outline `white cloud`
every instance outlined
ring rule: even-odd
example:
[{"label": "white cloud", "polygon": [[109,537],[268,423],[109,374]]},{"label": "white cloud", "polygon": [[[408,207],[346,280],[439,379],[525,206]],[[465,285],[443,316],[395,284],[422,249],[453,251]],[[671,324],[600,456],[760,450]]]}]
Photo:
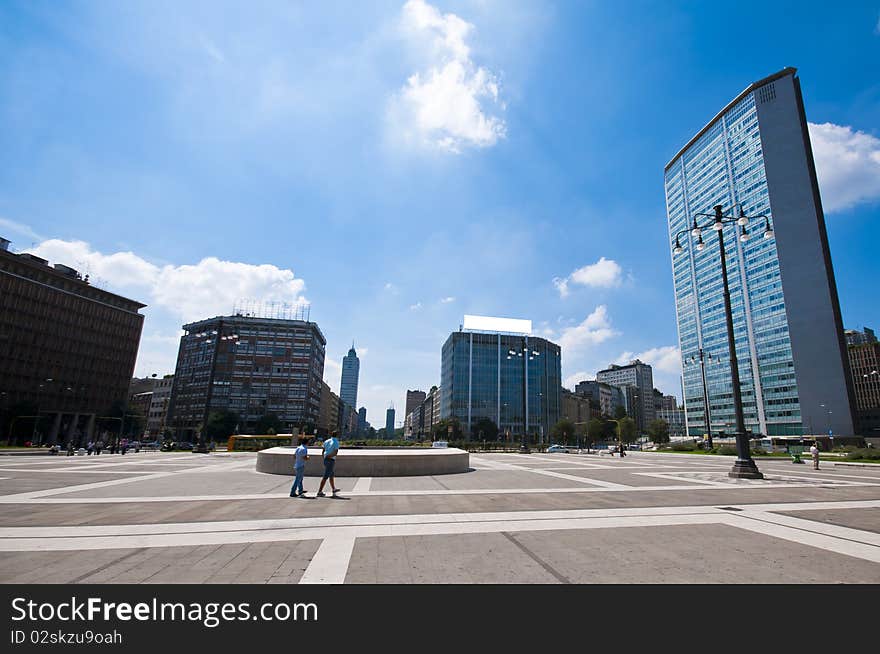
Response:
[{"label": "white cloud", "polygon": [[399,291],[397,287],[393,283],[389,282],[387,282],[384,286],[384,290],[394,295],[397,295]]},{"label": "white cloud", "polygon": [[296,278],[291,270],[281,269],[269,264],[257,265],[226,261],[208,257],[193,265],[156,265],[131,252],[119,252],[107,255],[93,249],[85,242],[53,239],[42,243],[31,252],[54,263],[64,263],[90,276],[91,282],[121,294],[126,294],[151,306],[161,307],[185,322],[231,313],[235,301],[247,298],[301,304],[307,301],[302,295],[305,286],[304,281]]},{"label": "white cloud", "polygon": [[394,130],[406,140],[414,140],[442,150],[458,153],[466,146],[489,147],[506,136],[506,126],[502,119],[485,113],[484,100],[503,106],[499,101],[499,86],[496,76],[487,69],[474,65],[466,40],[475,27],[454,14],[441,14],[437,8],[421,0],[410,0],[403,6],[401,24],[403,32],[422,49],[431,60],[430,69],[414,73],[392,99],[389,108],[389,118]]},{"label": "white cloud", "polygon": [[864,132],[858,131],[848,126],[841,126],[830,123],[817,124],[809,123],[809,129],[823,207],[827,213],[844,210],[861,203],[880,201],[880,139]]},{"label": "white cloud", "polygon": [[566,377],[563,381],[563,387],[572,391],[579,382],[590,379],[595,379],[595,373],[591,374],[584,372],[578,372]]},{"label": "white cloud", "polygon": [[563,352],[563,356],[568,356],[584,350],[587,346],[599,344],[621,333],[612,328],[606,305],[600,305],[579,325],[563,328],[558,342]]},{"label": "white cloud", "polygon": [[14,246],[15,245],[13,236],[17,234],[25,237],[34,242],[38,242],[43,240],[42,236],[38,234],[27,225],[0,217],[0,229],[4,232],[0,232],[0,236],[12,241]]},{"label": "white cloud", "polygon": [[410,310],[415,311],[419,310],[422,308],[422,304],[420,301],[413,304],[409,306]]},{"label": "white cloud", "polygon": [[441,299],[440,302],[441,303],[445,304],[454,302],[457,299],[453,296],[449,296]]},{"label": "white cloud", "polygon": [[660,347],[655,347],[637,354],[630,352],[625,352],[620,354],[615,362],[618,364],[629,364],[633,359],[638,359],[645,363],[651,365],[655,372],[665,373],[679,375],[681,371],[681,356],[680,349],[676,346],[664,346]]},{"label": "white cloud", "polygon": [[559,292],[560,297],[566,297],[569,293],[569,283],[598,288],[610,288],[619,286],[622,282],[623,271],[620,265],[615,261],[601,257],[596,263],[586,265],[574,271],[566,278],[554,277],[553,282]]}]

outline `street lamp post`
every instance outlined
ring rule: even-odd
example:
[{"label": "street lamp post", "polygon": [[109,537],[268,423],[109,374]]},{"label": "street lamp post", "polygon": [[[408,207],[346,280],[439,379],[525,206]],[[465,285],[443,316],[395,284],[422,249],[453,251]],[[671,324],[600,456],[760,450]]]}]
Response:
[{"label": "street lamp post", "polygon": [[[711,418],[709,398],[708,394],[706,373],[705,368],[706,362],[712,363],[712,358],[711,353],[707,353],[704,361],[704,351],[701,346],[698,350],[698,359],[700,364],[701,370],[703,390],[705,426],[705,430],[708,446],[711,449],[713,445],[711,430]],[[693,355],[686,360],[686,362],[692,364],[697,360]]]},{"label": "street lamp post", "polygon": [[[764,238],[772,238],[773,234],[768,217],[763,215],[748,217],[740,206],[739,217],[724,217],[721,205],[715,205],[713,214],[699,213],[694,217],[692,227],[677,233],[673,249],[674,255],[683,252],[679,237],[690,232],[693,237],[697,239],[696,247],[701,252],[705,247],[702,237],[702,229],[711,228],[717,232],[719,244],[728,347],[729,347],[735,417],[737,459],[729,473],[729,477],[740,478],[760,479],[764,476],[758,469],[750,454],[748,439],[745,430],[738,365],[736,353],[726,260],[723,237],[723,228],[725,224],[737,223],[741,228],[740,239],[747,242],[749,234],[747,227],[750,218],[763,218],[765,222]],[[696,216],[709,217],[714,220],[702,227],[698,225]]]},{"label": "street lamp post", "polygon": [[198,442],[194,451],[198,453],[208,453],[208,448],[205,439],[205,432],[207,428],[210,412],[210,405],[214,382],[215,371],[221,342],[228,341],[233,345],[239,338],[238,334],[224,332],[222,319],[218,325],[217,329],[203,334],[208,337],[204,342],[206,344],[214,344],[209,375],[208,384],[206,391],[204,413],[203,418],[198,431]]},{"label": "street lamp post", "polygon": [[523,362],[523,425],[522,440],[519,452],[529,454],[530,450],[527,439],[528,423],[528,411],[527,402],[528,388],[527,365],[528,360],[532,360],[541,354],[536,350],[529,350],[528,346],[527,337],[523,335],[522,340],[522,346],[520,350],[509,348],[507,359],[509,360],[518,356],[522,358]]}]

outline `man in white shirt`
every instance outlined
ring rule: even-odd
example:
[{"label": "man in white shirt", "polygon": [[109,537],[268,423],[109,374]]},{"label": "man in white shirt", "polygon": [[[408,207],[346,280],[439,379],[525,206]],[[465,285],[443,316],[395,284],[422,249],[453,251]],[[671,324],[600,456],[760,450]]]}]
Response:
[{"label": "man in white shirt", "polygon": [[335,478],[334,474],[336,457],[339,447],[339,443],[337,438],[338,432],[333,431],[328,439],[324,441],[323,445],[324,475],[320,483],[319,489],[316,495],[318,497],[325,497],[323,489],[328,479],[329,479],[334,498],[339,490],[335,485]]},{"label": "man in white shirt", "polygon": [[810,452],[813,462],[813,466],[815,470],[819,470],[819,450],[815,442],[810,448]]}]

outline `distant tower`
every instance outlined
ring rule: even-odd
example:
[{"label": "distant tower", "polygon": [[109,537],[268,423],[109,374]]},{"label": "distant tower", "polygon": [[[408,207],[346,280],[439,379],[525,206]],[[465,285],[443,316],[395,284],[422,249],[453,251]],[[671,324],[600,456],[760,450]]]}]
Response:
[{"label": "distant tower", "polygon": [[342,370],[340,393],[340,398],[346,403],[353,408],[357,406],[357,398],[359,371],[359,361],[353,343],[351,348],[348,353],[343,359]]},{"label": "distant tower", "polygon": [[385,426],[386,438],[391,439],[394,437],[395,413],[395,410],[392,403],[392,406],[386,410],[386,416],[386,426]]},{"label": "distant tower", "polygon": [[365,407],[361,407],[358,411],[358,428],[357,426],[358,435],[362,436],[366,433],[366,429],[367,419],[366,421],[367,410]]}]

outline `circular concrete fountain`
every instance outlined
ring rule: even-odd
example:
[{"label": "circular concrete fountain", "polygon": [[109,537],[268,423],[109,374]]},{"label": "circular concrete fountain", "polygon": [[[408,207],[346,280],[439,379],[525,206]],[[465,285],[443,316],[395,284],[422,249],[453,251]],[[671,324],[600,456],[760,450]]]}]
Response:
[{"label": "circular concrete fountain", "polygon": [[[469,470],[469,453],[458,448],[389,447],[385,448],[342,449],[338,452],[335,473],[336,477],[366,477],[415,476],[461,473]],[[294,476],[294,448],[281,446],[259,451],[257,455],[256,471],[260,472]],[[306,463],[305,476],[323,476],[322,448],[309,448],[309,459]]]}]

